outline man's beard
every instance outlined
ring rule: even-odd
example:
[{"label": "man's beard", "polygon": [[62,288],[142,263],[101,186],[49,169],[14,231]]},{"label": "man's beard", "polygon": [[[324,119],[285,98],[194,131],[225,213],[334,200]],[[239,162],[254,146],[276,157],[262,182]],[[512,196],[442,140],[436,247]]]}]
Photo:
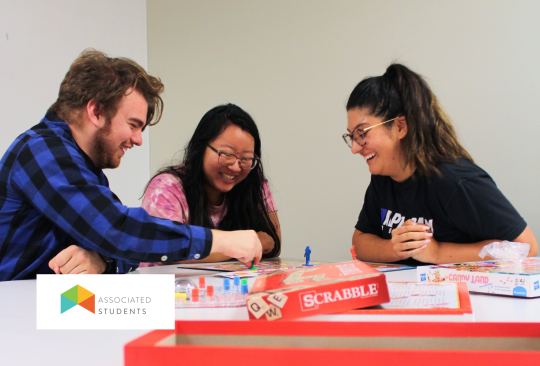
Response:
[{"label": "man's beard", "polygon": [[97,131],[95,139],[94,148],[95,164],[98,169],[114,169],[118,167],[120,163],[120,159],[115,159],[116,155],[117,148],[111,146],[107,138],[110,134],[111,130],[111,122],[110,118],[106,118],[106,123],[104,127]]}]

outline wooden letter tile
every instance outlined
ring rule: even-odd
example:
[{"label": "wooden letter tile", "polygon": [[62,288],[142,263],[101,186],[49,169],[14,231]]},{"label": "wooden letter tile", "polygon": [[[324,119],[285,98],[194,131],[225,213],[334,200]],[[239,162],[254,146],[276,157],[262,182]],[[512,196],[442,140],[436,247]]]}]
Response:
[{"label": "wooden letter tile", "polygon": [[249,300],[248,299],[247,306],[248,310],[258,319],[268,310],[269,310],[269,306],[265,301],[265,300],[260,297],[255,297]]},{"label": "wooden letter tile", "polygon": [[281,309],[283,308],[288,298],[287,296],[281,293],[275,293],[277,294],[270,295],[267,299],[267,301]]},{"label": "wooden letter tile", "polygon": [[266,312],[266,319],[270,321],[280,319],[282,318],[282,314],[280,309],[277,307],[273,305],[270,305],[268,310]]}]

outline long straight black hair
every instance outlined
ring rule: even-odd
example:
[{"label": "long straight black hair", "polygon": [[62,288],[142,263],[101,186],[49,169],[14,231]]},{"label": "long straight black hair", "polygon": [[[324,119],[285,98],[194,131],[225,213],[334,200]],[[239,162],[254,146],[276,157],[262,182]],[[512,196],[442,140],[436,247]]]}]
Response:
[{"label": "long straight black hair", "polygon": [[[383,76],[365,78],[354,89],[350,96],[346,107],[347,111],[357,108],[362,109],[367,109],[367,113],[385,120],[401,116],[405,116],[407,122],[408,132],[402,142],[402,148],[406,164],[415,166],[419,174],[428,177],[441,174],[436,165],[442,162],[457,163],[457,158],[463,158],[473,162],[472,157],[460,143],[450,119],[443,109],[427,83],[423,78],[403,65],[394,63],[390,65]],[[387,128],[391,128],[394,122],[383,125]]]},{"label": "long straight black hair", "polygon": [[183,160],[180,165],[171,165],[159,171],[156,175],[167,173],[174,175],[181,181],[189,208],[189,224],[211,228],[215,228],[208,214],[208,200],[205,189],[205,179],[203,167],[203,158],[208,145],[222,133],[228,126],[233,125],[237,126],[251,135],[255,142],[254,152],[261,160],[245,179],[233,187],[225,196],[227,211],[225,216],[219,225],[219,229],[228,231],[237,230],[252,230],[265,232],[274,239],[275,244],[272,251],[263,257],[275,257],[280,251],[280,242],[277,232],[267,212],[266,201],[263,184],[266,180],[263,171],[261,144],[258,128],[250,115],[239,107],[233,104],[216,106],[203,116],[185,150]]}]

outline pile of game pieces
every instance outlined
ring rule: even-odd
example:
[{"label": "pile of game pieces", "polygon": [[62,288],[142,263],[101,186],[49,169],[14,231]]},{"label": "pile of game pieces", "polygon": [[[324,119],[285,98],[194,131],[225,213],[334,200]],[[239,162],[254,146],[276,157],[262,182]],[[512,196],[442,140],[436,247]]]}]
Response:
[{"label": "pile of game pieces", "polygon": [[223,278],[222,286],[207,285],[205,277],[199,277],[198,285],[190,278],[180,278],[175,281],[175,308],[182,308],[219,307],[238,307],[246,305],[246,298],[249,291],[247,279],[241,279],[237,276],[233,278],[232,284],[230,278]]}]

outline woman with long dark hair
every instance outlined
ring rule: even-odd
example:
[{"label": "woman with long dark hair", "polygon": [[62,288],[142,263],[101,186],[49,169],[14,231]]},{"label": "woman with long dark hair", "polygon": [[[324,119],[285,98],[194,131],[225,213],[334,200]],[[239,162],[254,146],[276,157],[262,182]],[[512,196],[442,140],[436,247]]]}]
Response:
[{"label": "woman with long dark hair", "polygon": [[423,78],[403,65],[391,64],[382,76],[365,78],[355,88],[347,101],[348,132],[342,136],[353,154],[363,155],[372,175],[353,237],[353,244],[358,260],[379,262],[393,262],[405,260],[408,264],[465,262],[482,260],[478,255],[483,246],[495,241],[507,240],[530,244],[529,256],[538,255],[538,245],[533,233],[524,220],[502,193],[488,174],[475,164],[471,156],[459,142],[451,122]]},{"label": "woman with long dark hair", "polygon": [[[223,230],[256,230],[263,247],[263,257],[274,257],[280,254],[281,237],[277,211],[263,171],[260,136],[257,127],[250,115],[236,105],[228,104],[215,107],[203,116],[185,150],[183,161],[178,165],[168,166],[156,174],[146,187],[142,205],[151,215],[188,224]],[[210,255],[202,261],[209,262],[222,261],[230,258],[218,253]]]}]

